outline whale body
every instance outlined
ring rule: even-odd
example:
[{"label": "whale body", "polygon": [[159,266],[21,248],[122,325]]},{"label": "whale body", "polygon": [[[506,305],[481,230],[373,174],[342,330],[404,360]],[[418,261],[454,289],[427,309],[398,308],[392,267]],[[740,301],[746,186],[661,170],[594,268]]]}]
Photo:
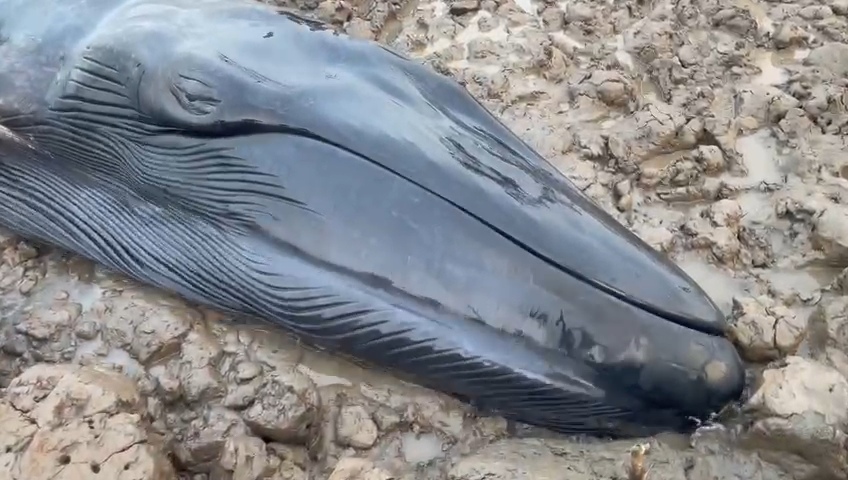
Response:
[{"label": "whale body", "polygon": [[506,417],[560,432],[621,437],[690,428],[741,395],[744,377],[742,361],[724,334],[727,328],[720,310],[691,278],[602,210],[453,80],[378,43],[337,34],[315,21],[244,0],[0,0],[0,225],[23,236],[69,250],[136,279],[204,305],[266,321],[318,348],[382,367]]}]

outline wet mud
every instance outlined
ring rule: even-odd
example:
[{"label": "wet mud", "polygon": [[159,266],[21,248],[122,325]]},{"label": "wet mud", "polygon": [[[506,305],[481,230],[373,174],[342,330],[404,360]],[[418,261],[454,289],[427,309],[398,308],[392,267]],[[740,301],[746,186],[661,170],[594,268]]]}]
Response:
[{"label": "wet mud", "polygon": [[[279,7],[297,8],[328,21],[352,35],[377,39],[455,78],[596,201],[658,250],[664,251],[700,282],[732,320],[735,341],[749,364],[749,389],[742,403],[688,437],[669,435],[640,440],[652,445],[646,459],[650,479],[797,479],[848,478],[846,435],[848,424],[848,177],[848,1],[679,0],[563,1],[438,0],[396,1],[299,0]],[[0,479],[381,479],[627,479],[632,443],[569,438],[521,426],[515,432],[503,419],[483,414],[446,396],[302,346],[270,328],[194,306],[165,293],[134,283],[74,256],[3,233],[0,248]]]}]

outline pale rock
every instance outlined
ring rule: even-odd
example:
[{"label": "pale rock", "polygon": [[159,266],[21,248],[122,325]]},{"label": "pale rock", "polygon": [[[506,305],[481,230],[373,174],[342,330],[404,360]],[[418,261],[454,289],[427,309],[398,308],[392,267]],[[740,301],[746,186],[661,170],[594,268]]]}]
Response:
[{"label": "pale rock", "polygon": [[379,432],[377,426],[366,409],[360,405],[346,405],[341,408],[338,415],[336,425],[336,438],[340,445],[362,449],[372,447],[378,438]]},{"label": "pale rock", "polygon": [[702,165],[706,173],[717,173],[726,169],[726,161],[723,153],[719,147],[715,145],[700,145],[697,150],[695,156],[696,161],[701,165]]},{"label": "pale rock", "polygon": [[714,227],[738,227],[743,215],[743,211],[741,206],[737,201],[729,199],[722,199],[712,204],[707,210],[707,214]]},{"label": "pale rock", "polygon": [[831,205],[822,212],[815,220],[812,239],[815,246],[822,251],[828,260],[836,262],[848,259],[848,208],[840,205]]},{"label": "pale rock", "polygon": [[222,396],[224,392],[221,376],[217,368],[217,363],[223,354],[222,348],[214,337],[202,327],[198,326],[188,332],[181,343],[180,352],[180,361],[177,375],[182,386],[184,396],[190,402]]},{"label": "pale rock", "polygon": [[74,480],[82,478],[110,478],[126,480],[176,480],[176,474],[162,449],[162,440],[148,432],[147,414],[138,390],[130,379],[115,372],[70,365],[38,365],[27,370],[11,382],[7,392],[7,399],[0,401],[0,444],[4,452],[0,461],[4,468],[2,475],[30,480]]},{"label": "pale rock", "polygon": [[387,472],[377,467],[370,461],[359,458],[347,457],[338,461],[328,480],[392,480],[394,477]]},{"label": "pale rock", "polygon": [[596,70],[587,82],[595,86],[597,98],[609,106],[625,106],[631,101],[632,89],[628,80],[619,73],[615,72],[600,70]]},{"label": "pale rock", "polygon": [[825,363],[835,368],[848,378],[848,297],[840,296],[835,298],[823,298],[810,318],[809,322],[808,333],[810,351],[815,359]]},{"label": "pale rock", "polygon": [[848,411],[845,407],[848,403],[848,381],[837,370],[798,356],[786,357],[786,363],[784,367],[766,370],[763,374],[762,383],[749,400],[748,405],[765,414],[786,418],[811,412],[821,417],[827,424],[839,424],[848,420]]},{"label": "pale rock", "polygon": [[805,334],[806,322],[785,306],[777,304],[774,300],[767,296],[761,296],[754,298],[733,298],[731,326],[733,333],[734,340],[744,357],[750,361],[759,362],[764,362],[776,359],[782,356],[795,353]]},{"label": "pale rock", "polygon": [[[628,452],[633,443],[624,441],[603,442],[592,444],[577,444],[564,441],[543,441],[539,439],[506,439],[491,443],[474,453],[455,462],[448,473],[448,480],[595,480],[601,478],[618,478],[626,472],[629,457]],[[685,479],[683,459],[670,450],[658,445],[652,446],[649,460],[652,465],[649,477],[660,479]]]},{"label": "pale rock", "polygon": [[772,447],[799,455],[822,470],[820,475],[844,478],[848,473],[848,457],[844,448],[848,438],[843,430],[848,420],[848,381],[838,370],[801,357],[792,356],[785,359],[785,366],[766,370],[763,374],[762,382],[746,404],[746,411],[751,412],[761,419],[756,421],[751,431],[756,435],[768,439]]},{"label": "pale rock", "polygon": [[754,131],[761,125],[770,125],[780,121],[790,109],[798,107],[800,103],[797,99],[777,88],[769,85],[749,85],[737,90],[736,97],[738,104],[738,118],[752,118],[757,123],[746,126],[746,130]]},{"label": "pale rock", "polygon": [[283,443],[307,439],[310,427],[316,423],[320,408],[320,398],[311,379],[298,371],[293,369],[286,371],[273,371],[264,375],[262,385],[259,389],[253,404],[242,413],[242,417],[247,424],[257,435]]},{"label": "pale rock", "polygon": [[221,474],[219,478],[230,478],[234,480],[262,480],[267,479],[276,472],[279,467],[280,462],[278,458],[269,456],[264,442],[258,438],[245,435],[236,435],[227,438],[218,465],[225,473]]},{"label": "pale rock", "polygon": [[190,423],[182,435],[181,441],[176,445],[175,452],[181,463],[190,467],[205,465],[218,459],[221,455],[228,438],[247,435],[250,431],[237,413],[221,407],[209,406],[204,410],[202,415]]},{"label": "pale rock", "polygon": [[805,60],[805,64],[821,67],[822,71],[831,73],[833,79],[843,79],[848,77],[848,45],[842,43],[830,42],[816,48],[811,51]]}]

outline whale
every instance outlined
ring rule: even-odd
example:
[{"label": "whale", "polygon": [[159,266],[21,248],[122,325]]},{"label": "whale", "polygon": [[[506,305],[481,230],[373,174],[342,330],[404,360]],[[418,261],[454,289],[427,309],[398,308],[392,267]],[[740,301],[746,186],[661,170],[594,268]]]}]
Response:
[{"label": "whale", "polygon": [[382,43],[350,37],[300,13],[244,0],[0,0],[0,226],[20,236],[85,257],[108,269],[204,306],[273,326],[313,348],[379,368],[502,417],[562,434],[621,438],[692,429],[741,397],[746,369],[731,341],[726,318],[704,289],[669,258],[648,245],[585,194],[455,80]]}]

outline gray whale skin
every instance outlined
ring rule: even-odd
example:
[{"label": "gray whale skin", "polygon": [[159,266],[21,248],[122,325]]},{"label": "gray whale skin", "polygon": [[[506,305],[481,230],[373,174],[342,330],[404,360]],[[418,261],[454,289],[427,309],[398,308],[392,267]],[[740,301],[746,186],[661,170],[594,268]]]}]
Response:
[{"label": "gray whale skin", "polygon": [[605,213],[454,81],[379,44],[336,34],[314,21],[245,0],[0,0],[0,225],[27,238],[69,250],[143,282],[171,291],[197,303],[269,322],[316,348],[390,370],[399,376],[452,395],[490,413],[567,434],[625,437],[690,428],[741,396],[745,368],[728,339],[723,315],[693,280]]}]

